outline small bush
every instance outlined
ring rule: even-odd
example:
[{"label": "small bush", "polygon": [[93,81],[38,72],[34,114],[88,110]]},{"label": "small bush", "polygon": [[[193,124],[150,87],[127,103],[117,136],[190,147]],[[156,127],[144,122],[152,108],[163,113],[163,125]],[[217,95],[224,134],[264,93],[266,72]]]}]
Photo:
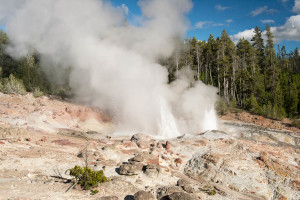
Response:
[{"label": "small bush", "polygon": [[227,104],[223,99],[219,99],[216,103],[216,110],[219,115],[225,115],[227,114],[229,109]]},{"label": "small bush", "polygon": [[70,175],[75,177],[75,178],[82,187],[83,189],[88,190],[91,188],[95,187],[100,183],[109,181],[109,180],[104,174],[103,170],[97,171],[91,170],[91,169],[87,167],[81,168],[81,167],[76,165],[75,167],[70,170]]},{"label": "small bush", "polygon": [[213,187],[209,186],[204,186],[206,187],[199,189],[202,191],[206,193],[211,196],[218,194],[217,193],[217,192]]},{"label": "small bush", "polygon": [[95,189],[96,190],[91,190],[91,195],[94,195],[98,193],[99,191]]},{"label": "small bush", "polygon": [[3,92],[9,94],[18,94],[22,95],[26,94],[26,90],[22,81],[16,78],[11,74],[10,74],[9,78],[4,79],[3,84]]},{"label": "small bush", "polygon": [[39,97],[44,95],[44,93],[39,89],[41,88],[37,87],[34,89],[33,96],[35,97]]}]

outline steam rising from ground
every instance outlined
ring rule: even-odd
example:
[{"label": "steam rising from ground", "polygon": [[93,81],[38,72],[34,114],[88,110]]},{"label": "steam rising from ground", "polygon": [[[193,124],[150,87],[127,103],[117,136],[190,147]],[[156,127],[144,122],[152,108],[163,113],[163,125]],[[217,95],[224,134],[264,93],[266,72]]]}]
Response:
[{"label": "steam rising from ground", "polygon": [[[13,43],[8,49],[11,55],[18,57],[29,54],[35,48],[42,56],[42,64],[45,71],[58,72],[62,68],[72,67],[70,79],[70,84],[80,98],[109,112],[118,124],[118,130],[129,130],[144,131],[148,133],[157,134],[163,137],[175,137],[182,133],[192,133],[217,128],[210,125],[215,123],[214,105],[216,97],[216,90],[199,82],[191,82],[190,72],[186,71],[178,80],[168,86],[167,81],[168,71],[154,61],[160,56],[170,56],[174,49],[173,37],[184,35],[188,24],[184,16],[192,7],[192,0],[139,0],[138,5],[142,8],[143,20],[139,26],[132,26],[125,23],[125,15],[121,7],[114,7],[108,1],[90,0],[24,0],[22,5],[18,5],[7,21],[6,28],[9,37]],[[1,5],[5,5],[7,0],[0,0]]]}]

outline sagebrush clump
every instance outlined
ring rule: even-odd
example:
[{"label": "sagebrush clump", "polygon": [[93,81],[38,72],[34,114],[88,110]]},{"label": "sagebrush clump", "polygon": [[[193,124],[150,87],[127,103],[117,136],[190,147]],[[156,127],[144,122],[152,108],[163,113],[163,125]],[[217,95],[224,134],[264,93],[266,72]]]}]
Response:
[{"label": "sagebrush clump", "polygon": [[75,177],[76,181],[78,181],[78,184],[80,184],[84,190],[88,190],[95,187],[100,183],[104,182],[108,182],[109,180],[104,174],[103,170],[97,171],[95,171],[87,167],[82,168],[82,167],[76,165],[75,167],[70,170],[70,175]]},{"label": "sagebrush clump", "polygon": [[44,95],[44,93],[39,89],[41,88],[37,87],[34,89],[33,96],[35,97],[39,97]]},{"label": "sagebrush clump", "polygon": [[26,90],[22,80],[15,78],[13,74],[9,74],[11,75],[9,77],[4,79],[2,89],[4,93],[11,94],[17,94],[22,95],[26,94]]}]

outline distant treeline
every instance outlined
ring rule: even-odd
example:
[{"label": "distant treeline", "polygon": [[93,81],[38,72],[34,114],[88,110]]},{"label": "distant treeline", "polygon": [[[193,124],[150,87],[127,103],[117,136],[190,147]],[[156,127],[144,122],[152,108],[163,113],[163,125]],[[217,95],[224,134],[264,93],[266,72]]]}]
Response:
[{"label": "distant treeline", "polygon": [[264,43],[261,29],[256,27],[251,42],[241,38],[235,45],[224,29],[221,36],[215,39],[211,34],[207,41],[199,41],[195,38],[177,41],[178,45],[172,56],[166,59],[161,59],[160,62],[168,68],[170,82],[175,81],[178,71],[182,68],[189,66],[194,70],[194,79],[200,80],[206,84],[214,86],[218,88],[218,92],[227,105],[247,110],[255,114],[263,115],[270,118],[277,119],[281,119],[287,117],[295,118],[299,117],[300,109],[300,105],[299,101],[300,97],[300,58],[298,48],[287,54],[285,46],[279,47],[277,55],[274,47],[273,36],[268,25],[266,27],[266,40]]},{"label": "distant treeline", "polygon": [[[267,24],[266,29],[266,39],[265,43],[262,38],[262,31],[257,26],[254,31],[254,35],[250,42],[244,39],[240,39],[236,45],[230,38],[224,29],[221,36],[215,39],[211,34],[207,41],[199,41],[194,37],[191,39],[175,39],[176,47],[173,55],[167,58],[159,59],[160,64],[167,67],[169,74],[169,82],[174,81],[177,77],[179,70],[186,67],[190,67],[194,72],[194,76],[195,80],[200,80],[206,84],[215,86],[223,100],[223,104],[247,110],[255,114],[263,115],[270,118],[279,119],[286,117],[295,118],[299,118],[300,108],[300,68],[300,58],[298,48],[287,54],[285,46],[281,47],[276,55],[272,32]],[[67,75],[65,84],[58,85],[48,81],[40,65],[38,52],[32,55],[16,60],[5,52],[5,48],[8,44],[9,40],[4,32],[0,30],[0,91],[7,93],[15,93],[22,94],[26,92],[33,92],[35,96],[39,96],[45,93],[58,95],[65,97],[71,95]]]},{"label": "distant treeline", "polygon": [[60,96],[63,98],[68,97],[72,94],[68,85],[68,79],[67,74],[65,83],[58,84],[48,81],[47,77],[41,67],[39,54],[36,52],[31,55],[18,59],[13,59],[5,50],[9,43],[9,39],[4,31],[0,31],[0,91],[5,93],[14,94],[24,94],[27,92],[33,92],[34,96],[40,96],[44,94],[51,94]]}]

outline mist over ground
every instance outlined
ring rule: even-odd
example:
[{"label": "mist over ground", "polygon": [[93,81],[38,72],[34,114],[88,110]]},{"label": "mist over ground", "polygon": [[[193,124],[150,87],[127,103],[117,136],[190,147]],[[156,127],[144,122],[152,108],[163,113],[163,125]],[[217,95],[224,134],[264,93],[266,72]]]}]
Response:
[{"label": "mist over ground", "polygon": [[1,0],[2,8],[9,7],[9,12],[2,16],[0,20],[5,21],[7,34],[11,40],[11,44],[6,51],[16,58],[22,57],[37,51],[41,56],[42,65],[46,73],[57,75],[49,77],[54,81],[60,81],[60,71],[72,67],[69,82],[77,97],[90,104],[100,108],[112,116],[117,125],[116,131],[130,130],[144,132],[162,137],[174,137],[186,133],[195,133],[216,128],[216,120],[214,110],[214,106],[216,98],[216,89],[199,81],[191,81],[189,69],[182,72],[178,79],[168,85],[168,74],[167,69],[156,62],[157,58],[170,56],[175,49],[174,37],[183,37],[188,27],[188,22],[184,15],[192,8],[192,0],[142,0],[138,1],[143,17],[139,26],[132,26],[126,22],[126,13],[122,7],[114,7],[108,1],[90,0],[46,0],[42,1],[38,0],[9,1]]}]

